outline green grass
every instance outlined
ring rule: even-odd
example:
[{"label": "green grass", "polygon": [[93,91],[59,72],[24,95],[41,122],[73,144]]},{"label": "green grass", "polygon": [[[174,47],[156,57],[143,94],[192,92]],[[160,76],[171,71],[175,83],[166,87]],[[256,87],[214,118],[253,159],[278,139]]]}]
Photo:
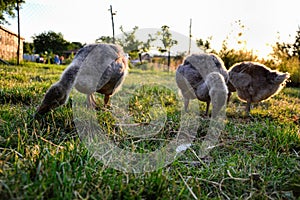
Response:
[{"label": "green grass", "polygon": [[[126,173],[106,166],[95,158],[78,136],[74,121],[71,101],[66,105],[56,109],[37,120],[33,118],[35,110],[48,87],[58,79],[65,66],[47,65],[27,63],[22,66],[0,66],[0,199],[197,199],[298,199],[300,194],[300,88],[286,88],[270,100],[254,105],[250,117],[245,117],[242,112],[246,105],[234,94],[226,110],[227,114],[226,125],[219,139],[219,143],[203,158],[199,158],[197,153],[208,128],[208,119],[203,117],[205,104],[200,102],[200,113],[198,133],[192,147],[172,163],[153,172],[137,173]],[[97,119],[100,127],[106,131],[110,139],[118,144],[119,148],[127,148],[137,152],[149,152],[161,147],[174,138],[179,129],[182,101],[178,95],[173,72],[168,73],[155,70],[142,70],[132,69],[127,78],[121,91],[111,98],[112,108],[97,110]],[[131,123],[144,124],[147,132],[147,124],[157,119],[163,122],[163,127],[153,139],[148,141],[135,137],[129,137],[126,129],[118,128],[116,116],[110,111],[119,102],[128,103],[128,110],[131,115]],[[103,97],[98,94],[99,104],[103,104]],[[150,110],[152,105],[160,105],[159,109]]]}]

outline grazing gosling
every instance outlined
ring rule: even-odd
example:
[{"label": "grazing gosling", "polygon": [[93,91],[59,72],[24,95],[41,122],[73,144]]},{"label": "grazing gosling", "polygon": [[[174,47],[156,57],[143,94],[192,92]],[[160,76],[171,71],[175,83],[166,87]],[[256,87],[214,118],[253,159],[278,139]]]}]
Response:
[{"label": "grazing gosling", "polygon": [[44,114],[57,107],[67,102],[71,90],[74,86],[78,91],[87,95],[87,102],[89,107],[97,107],[93,93],[97,92],[105,95],[104,100],[104,104],[107,105],[110,97],[112,95],[119,89],[123,82],[128,71],[128,67],[127,60],[124,56],[123,50],[118,46],[111,44],[90,44],[80,49],[69,66],[64,71],[61,76],[59,81],[55,83],[49,88],[44,97],[41,104],[36,111],[39,114]]},{"label": "grazing gosling", "polygon": [[237,94],[240,99],[247,102],[246,113],[249,114],[250,112],[251,103],[255,103],[266,100],[279,92],[284,86],[287,80],[290,76],[289,73],[284,73],[274,70],[272,70],[264,65],[259,63],[253,62],[242,62],[234,65],[228,70],[229,76],[229,82],[235,87],[231,89],[231,92],[237,91]]},{"label": "grazing gosling", "polygon": [[199,100],[207,103],[205,115],[208,115],[210,102],[212,101],[213,106],[217,99],[211,99],[217,96],[211,92],[224,93],[228,94],[226,83],[228,79],[228,74],[222,60],[218,56],[211,54],[202,53],[200,54],[193,54],[187,57],[182,65],[179,66],[176,71],[176,83],[182,94],[184,99],[184,108],[186,112],[188,110],[189,100],[197,98]]}]

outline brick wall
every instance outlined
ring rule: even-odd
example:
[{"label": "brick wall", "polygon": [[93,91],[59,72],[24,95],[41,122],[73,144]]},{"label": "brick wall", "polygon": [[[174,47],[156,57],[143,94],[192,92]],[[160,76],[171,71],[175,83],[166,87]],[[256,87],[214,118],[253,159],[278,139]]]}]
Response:
[{"label": "brick wall", "polygon": [[[4,60],[8,60],[17,59],[18,40],[18,35],[1,26],[0,27],[0,58]],[[20,52],[19,54],[20,62],[23,58],[23,44],[24,38],[21,37],[20,46]]]}]

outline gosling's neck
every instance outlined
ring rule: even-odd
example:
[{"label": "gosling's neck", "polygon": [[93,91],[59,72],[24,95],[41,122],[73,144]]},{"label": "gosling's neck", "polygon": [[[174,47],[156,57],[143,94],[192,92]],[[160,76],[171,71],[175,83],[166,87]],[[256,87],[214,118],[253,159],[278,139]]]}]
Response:
[{"label": "gosling's neck", "polygon": [[80,66],[73,63],[71,63],[69,67],[64,71],[58,83],[59,84],[60,84],[62,88],[64,88],[68,93],[71,90],[74,85],[76,79]]}]

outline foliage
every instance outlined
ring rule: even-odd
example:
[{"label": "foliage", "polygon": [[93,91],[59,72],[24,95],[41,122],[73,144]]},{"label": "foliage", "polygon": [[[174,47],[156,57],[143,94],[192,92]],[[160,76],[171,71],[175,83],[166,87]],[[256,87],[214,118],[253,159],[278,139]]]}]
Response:
[{"label": "foliage", "polygon": [[25,42],[24,40],[23,45],[23,53],[26,54],[33,54],[34,52],[34,44],[29,42]]},{"label": "foliage", "polygon": [[33,41],[35,49],[35,52],[41,54],[47,52],[51,52],[57,54],[62,54],[63,51],[67,50],[70,43],[66,41],[63,37],[62,33],[56,33],[52,31],[47,31],[49,32],[44,32],[38,35],[34,35],[33,37]]},{"label": "foliage", "polygon": [[204,41],[203,39],[200,39],[202,38],[196,40],[196,44],[198,48],[199,46],[199,48],[205,50],[203,51],[208,52],[212,51],[211,47],[211,43],[212,37],[209,37],[208,39]]},{"label": "foliage", "polygon": [[[154,37],[150,34],[148,34],[148,38],[146,42],[141,41],[136,38],[136,31],[138,30],[138,26],[135,26],[131,32],[125,32],[122,26],[121,25],[120,29],[123,34],[124,35],[120,38],[118,38],[116,42],[123,47],[124,51],[129,53],[130,57],[133,59],[135,59],[139,57],[141,60],[141,54],[149,50],[151,46],[151,43],[156,40],[156,37]],[[109,37],[103,37],[105,40],[105,38],[109,39]]]},{"label": "foliage", "polygon": [[8,24],[8,22],[6,16],[7,14],[10,17],[15,17],[16,3],[18,1],[20,6],[23,3],[25,3],[25,0],[0,0],[0,24]]},{"label": "foliage", "polygon": [[251,52],[244,50],[237,50],[228,48],[226,40],[224,40],[222,44],[222,46],[221,50],[217,53],[218,55],[223,61],[227,69],[239,62],[246,61],[258,61],[258,59],[256,55],[255,55]]},{"label": "foliage", "polygon": [[[64,51],[78,49],[82,48],[84,45],[82,43],[78,42],[69,42],[65,41],[66,45],[62,45],[61,50],[57,51],[60,52],[62,52],[58,54],[61,54]],[[34,45],[34,43],[28,42],[23,42],[23,53],[26,54],[32,54],[36,53],[36,49]],[[42,55],[48,54],[52,52],[52,54],[55,53],[51,48],[49,53],[48,50],[46,50],[41,52],[39,53]],[[47,38],[45,37],[42,39],[44,40]],[[48,52],[46,53],[45,51],[46,51]]]},{"label": "foliage", "polygon": [[288,85],[293,86],[300,86],[300,27],[298,27],[298,31],[296,31],[296,34],[294,43],[288,43],[282,42],[284,43],[276,42],[276,43],[273,47],[273,52],[269,55],[273,58],[271,60],[267,61],[268,65],[269,66],[274,69],[277,69],[284,72],[289,72],[291,76],[290,77],[290,81],[292,82],[288,82]]},{"label": "foliage", "polygon": [[[116,43],[123,47],[124,51],[128,53],[129,53],[130,57],[134,59],[138,57],[141,53],[146,52],[150,49],[151,45],[151,43],[157,39],[156,37],[151,35],[152,34],[148,34],[148,38],[146,42],[140,41],[136,38],[136,31],[138,30],[138,26],[135,26],[131,32],[125,32],[122,26],[121,25],[120,29],[123,35],[121,38],[117,38],[116,41]],[[96,39],[96,43],[113,43],[113,38],[109,36],[101,36],[100,38]]]},{"label": "foliage", "polygon": [[85,45],[80,42],[73,42],[69,43],[68,41],[68,44],[67,49],[64,50],[70,50],[79,49],[83,47]]},{"label": "foliage", "polygon": [[270,64],[266,66],[268,66],[273,69],[276,69],[283,72],[289,72],[290,74],[289,82],[287,84],[288,86],[299,87],[300,85],[300,60],[296,57],[295,56],[290,58],[284,57],[282,57],[279,61],[273,62],[270,61],[266,63]]},{"label": "foliage", "polygon": [[147,41],[142,44],[142,51],[146,52],[149,51],[152,45],[150,44],[153,42],[158,39],[157,38],[157,37],[150,34],[148,34],[148,38]]},{"label": "foliage", "polygon": [[107,36],[102,36],[94,41],[97,43],[113,43],[113,37]]},{"label": "foliage", "polygon": [[281,43],[277,42],[273,49],[274,50],[273,55],[274,56],[280,59],[282,58],[286,58],[290,59],[294,57],[297,57],[300,61],[300,26],[299,26],[297,31],[296,32],[295,41],[292,43]]},{"label": "foliage", "polygon": [[170,51],[171,47],[177,44],[179,42],[176,40],[172,39],[172,35],[170,31],[169,32],[169,27],[167,25],[163,25],[161,28],[161,32],[159,31],[157,32],[157,36],[162,38],[160,38],[160,39],[163,44],[163,47],[160,47],[160,50],[163,51]]},{"label": "foliage", "polygon": [[168,72],[170,69],[170,53],[171,47],[179,43],[177,42],[179,41],[172,39],[172,35],[170,31],[169,32],[169,27],[167,25],[163,25],[161,28],[161,33],[159,30],[157,33],[157,37],[161,37],[160,39],[163,44],[163,47],[159,47],[159,50],[162,52],[168,52],[168,62],[167,64],[168,68]]},{"label": "foliage", "polygon": [[124,30],[122,26],[121,25],[120,29],[123,34],[123,38],[119,39],[118,43],[119,42],[123,48],[125,52],[139,52],[139,50],[141,46],[143,43],[137,39],[135,34],[138,29],[138,26],[136,26],[131,30],[133,31],[125,32]]}]

